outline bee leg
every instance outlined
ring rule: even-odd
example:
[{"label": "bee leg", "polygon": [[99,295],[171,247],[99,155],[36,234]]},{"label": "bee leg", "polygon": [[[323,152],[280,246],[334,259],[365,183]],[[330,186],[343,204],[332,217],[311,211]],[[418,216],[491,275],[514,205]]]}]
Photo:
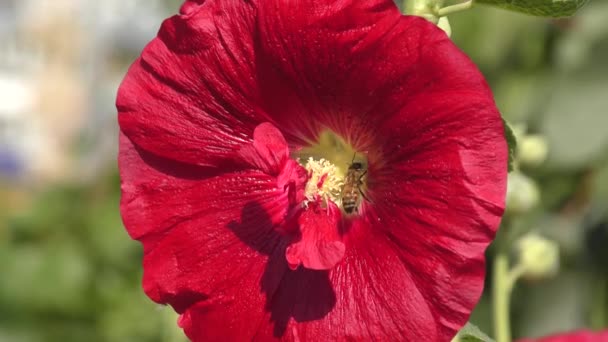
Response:
[{"label": "bee leg", "polygon": [[358,186],[358,190],[359,192],[366,201],[371,202],[371,201],[365,194],[361,189],[361,185],[363,184],[362,179],[365,175],[367,172],[367,170],[365,170],[360,176],[357,182]]},{"label": "bee leg", "polygon": [[360,188],[359,191],[359,192],[363,198],[367,201],[371,203],[373,203],[365,194]]}]

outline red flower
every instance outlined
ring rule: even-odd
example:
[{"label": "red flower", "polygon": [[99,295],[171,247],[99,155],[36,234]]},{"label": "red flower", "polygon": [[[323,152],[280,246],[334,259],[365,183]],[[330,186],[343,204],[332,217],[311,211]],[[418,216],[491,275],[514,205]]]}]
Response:
[{"label": "red flower", "polygon": [[[381,340],[448,341],[468,318],[482,290],[484,274],[484,251],[494,236],[504,207],[507,151],[502,122],[485,81],[471,61],[455,47],[443,32],[421,18],[401,16],[392,0],[294,1],[274,0],[211,0],[186,2],[179,15],[169,18],[129,71],[120,88],[117,101],[121,131],[119,160],[122,183],[121,215],[131,236],[144,244],[144,290],[155,302],[171,304],[181,315],[180,324],[194,341],[240,341],[281,339],[295,341]],[[342,208],[342,183],[354,153],[361,170],[352,169],[350,193],[356,204],[350,215]]]},{"label": "red flower", "polygon": [[539,338],[528,338],[520,339],[516,342],[608,342],[608,331],[595,332],[584,330],[579,331],[560,334]]}]

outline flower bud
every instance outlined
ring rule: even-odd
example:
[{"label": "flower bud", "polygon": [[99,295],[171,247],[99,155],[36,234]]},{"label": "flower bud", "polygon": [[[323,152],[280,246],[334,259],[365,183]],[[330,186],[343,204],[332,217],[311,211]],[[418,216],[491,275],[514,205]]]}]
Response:
[{"label": "flower bud", "polygon": [[546,160],[548,152],[548,146],[546,140],[542,136],[538,135],[525,135],[518,140],[517,153],[517,157],[519,162],[523,165],[533,167],[539,166],[541,164]]},{"label": "flower bud", "polygon": [[507,193],[506,202],[507,203],[506,210],[508,214],[520,214],[528,212],[536,205],[537,205],[540,199],[540,192],[537,185],[534,180],[533,180],[519,171],[514,171],[508,175]]},{"label": "flower bud", "polygon": [[517,243],[518,267],[521,267],[522,277],[532,280],[547,278],[556,274],[559,269],[559,247],[555,242],[533,233],[523,236]]}]

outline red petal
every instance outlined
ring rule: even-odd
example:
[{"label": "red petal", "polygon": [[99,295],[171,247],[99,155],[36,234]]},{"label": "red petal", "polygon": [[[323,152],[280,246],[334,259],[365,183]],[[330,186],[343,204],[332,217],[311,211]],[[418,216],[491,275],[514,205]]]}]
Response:
[{"label": "red petal", "polygon": [[338,231],[338,226],[341,216],[340,209],[332,202],[328,202],[329,207],[325,209],[321,208],[317,203],[310,203],[308,209],[304,210],[299,219],[300,239],[289,246],[286,251],[286,259],[291,269],[295,269],[301,264],[306,268],[316,270],[328,270],[334,267],[343,258],[345,251],[345,246],[340,237]]},{"label": "red petal", "polygon": [[[144,243],[144,290],[156,302],[169,303],[179,312],[184,312],[181,323],[192,340],[246,340],[254,336],[266,339],[282,335],[291,317],[303,319],[321,319],[331,308],[335,299],[326,273],[318,273],[308,270],[289,271],[285,258],[286,239],[277,233],[276,229],[284,220],[292,203],[288,191],[278,185],[280,178],[289,179],[283,173],[301,174],[291,162],[286,163],[286,170],[276,179],[259,171],[245,171],[217,176],[199,167],[178,164],[136,149],[130,140],[122,134],[120,156],[123,195],[121,203],[122,216],[130,234]],[[318,303],[315,309],[307,306],[305,311],[294,306],[295,300],[302,298],[311,304]],[[299,189],[304,184],[296,182]]]},{"label": "red petal", "polygon": [[194,13],[199,7],[201,5],[206,1],[204,0],[186,0],[182,5],[180,8],[180,13],[186,15],[190,15]]},{"label": "red petal", "polygon": [[388,121],[383,129],[389,137],[382,153],[388,157],[385,165],[370,171],[369,185],[372,202],[369,220],[391,240],[401,260],[410,272],[421,293],[431,305],[432,316],[428,321],[436,324],[440,340],[447,340],[466,322],[482,291],[484,279],[484,252],[494,236],[503,212],[506,186],[506,167],[507,153],[502,122],[491,98],[481,92],[451,92],[435,93],[431,91],[427,94],[416,96],[416,101],[403,109],[403,113]]},{"label": "red petal", "polygon": [[[370,150],[369,188],[373,206],[379,208],[377,230],[385,233],[409,277],[402,276],[403,288],[415,288],[420,302],[411,308],[394,305],[391,309],[411,323],[409,332],[399,332],[407,340],[449,340],[466,321],[482,291],[484,279],[484,251],[493,238],[504,208],[507,152],[502,122],[486,83],[481,74],[469,59],[453,45],[441,30],[419,18],[399,17],[392,9],[380,10],[382,1],[345,1],[332,8],[306,1],[283,7],[276,1],[265,1],[260,15],[270,54],[285,79],[289,80],[309,110],[309,116],[285,116],[291,121],[280,125],[310,126],[304,120],[314,120],[342,134],[360,149]],[[388,336],[400,330],[389,321],[375,323],[385,328]],[[285,102],[294,102],[287,96],[279,96],[276,101],[277,108],[291,108]],[[365,278],[355,286],[379,286]],[[382,19],[374,18],[373,8],[383,15]],[[333,327],[346,325],[345,320],[334,322]],[[382,336],[380,330],[372,330],[371,336]],[[379,254],[377,263],[381,269],[384,260]],[[429,336],[416,336],[426,330]],[[415,322],[410,319],[415,316],[421,318]],[[290,20],[299,12],[298,20]],[[283,15],[271,17],[277,11]]]},{"label": "red petal", "polygon": [[[124,81],[118,98],[121,130],[142,149],[121,146],[121,175],[123,179],[123,217],[131,235],[145,242],[145,288],[156,301],[169,302],[184,313],[181,323],[193,341],[283,338],[287,340],[386,340],[395,339],[421,341],[449,340],[466,320],[483,286],[483,252],[493,236],[503,209],[506,172],[506,146],[499,117],[486,84],[473,64],[434,26],[418,18],[402,18],[392,0],[342,0],[332,3],[307,0],[292,2],[277,0],[255,1],[190,1],[181,9],[185,15],[169,19]],[[322,269],[335,264],[331,272],[306,269],[288,270],[285,242],[276,233],[274,225],[284,219],[301,194],[296,179],[303,179],[294,163],[273,178],[282,156],[283,143],[268,125],[259,129],[268,139],[254,137],[254,128],[266,120],[274,123],[292,145],[312,140],[323,126],[330,127],[363,150],[369,150],[370,166],[368,182],[372,203],[362,208],[367,222],[352,219],[342,230],[346,247],[344,259],[337,263],[339,253],[328,216],[319,233],[303,225],[302,240],[287,253],[291,261]],[[259,170],[208,169],[174,162],[216,166],[237,157],[242,145],[254,146],[255,158],[246,160]],[[323,258],[326,241],[331,247],[329,257]]]},{"label": "red petal", "polygon": [[[300,268],[295,271],[288,271],[284,255],[273,255],[259,285],[254,283],[257,278],[244,279],[240,285],[234,288],[229,300],[210,302],[204,301],[188,309],[182,316],[181,325],[189,337],[194,341],[270,341],[274,340],[297,341],[326,341],[327,334],[311,339],[298,339],[298,326],[293,322],[321,322],[336,304],[336,296],[329,279],[327,271],[319,271]],[[266,305],[255,305],[257,299],[262,297],[255,293],[261,288],[267,298]],[[275,267],[283,267],[287,270],[279,280]],[[265,314],[260,314],[260,309],[264,309]]]},{"label": "red petal", "polygon": [[270,123],[262,123],[255,128],[254,135],[254,140],[252,145],[246,145],[242,147],[239,154],[246,161],[252,166],[270,175],[278,175],[281,171],[283,166],[289,158],[289,149],[285,140],[281,132]]},{"label": "red petal", "polygon": [[[317,271],[301,268],[283,273],[282,280],[262,281],[262,287],[267,295],[266,308],[270,315],[255,321],[256,327],[251,322],[252,312],[256,313],[258,308],[251,305],[250,281],[245,279],[230,301],[221,301],[193,306],[184,314],[183,325],[188,335],[195,341],[204,341],[217,339],[232,340],[252,339],[271,340],[275,338],[287,341],[399,340],[410,341],[433,341],[450,340],[455,328],[451,319],[459,320],[459,316],[469,316],[460,296],[433,298],[425,274],[430,271],[411,270],[401,259],[398,246],[379,230],[366,224],[355,223],[350,229],[344,259],[330,271]],[[448,299],[455,310],[448,316],[439,315],[435,301],[443,302]],[[446,285],[454,286],[467,279],[456,278],[453,283],[446,278],[442,278]],[[475,272],[483,272],[483,263],[479,261],[475,267]],[[271,257],[273,268],[284,259]],[[441,268],[433,271],[442,276]],[[276,290],[266,292],[269,287]],[[268,277],[269,273],[265,272],[263,277]],[[427,263],[424,267],[433,267]]]},{"label": "red petal", "polygon": [[[377,102],[376,94],[372,94],[375,85],[370,85],[368,77],[371,73],[366,67],[386,61],[380,52],[373,56],[364,67],[359,68],[362,59],[376,49],[375,43],[392,28],[401,16],[398,9],[391,0],[369,0],[365,1],[349,0],[330,3],[311,0],[292,2],[269,0],[258,2],[260,41],[264,58],[258,66],[261,70],[262,94],[268,112],[283,130],[310,139],[316,137],[322,128],[328,127],[348,138],[354,137],[357,133],[352,130],[353,125],[360,125],[369,107],[369,102]],[[401,58],[394,63],[408,64],[409,60]],[[372,113],[379,116],[383,113]]]},{"label": "red petal", "polygon": [[[265,255],[272,253],[280,237],[273,228],[283,223],[290,209],[289,194],[277,185],[277,179],[261,172],[252,170],[218,176],[210,176],[191,166],[178,170],[174,162],[157,159],[157,165],[147,164],[152,156],[137,151],[126,137],[122,136],[120,157],[122,184],[121,213],[125,224],[132,237],[143,242],[145,255],[144,264],[144,288],[154,301],[174,303],[174,296],[210,296],[219,283],[243,276],[252,263],[265,266]],[[244,214],[247,225],[237,225]],[[170,166],[172,173],[166,173],[162,166]]]},{"label": "red petal", "polygon": [[[119,166],[121,178],[121,213],[123,221],[131,237],[138,240],[157,237],[162,238],[163,234],[172,227],[180,222],[186,221],[198,213],[207,210],[204,206],[198,207],[197,202],[205,203],[212,200],[212,193],[198,191],[198,185],[212,183],[218,174],[217,170],[177,162],[156,156],[137,147],[123,134],[121,134],[119,148]],[[183,204],[190,201],[189,205]]]},{"label": "red petal", "polygon": [[[293,325],[293,333],[288,326],[286,340],[293,340],[294,334],[302,341],[444,341],[450,339],[438,327],[434,298],[426,298],[427,284],[418,282],[415,276],[400,259],[396,248],[386,236],[355,219],[347,234],[345,258],[330,271],[330,278],[337,300],[334,308],[321,321],[295,321]],[[302,301],[299,305],[306,306],[306,302]]]},{"label": "red petal", "polygon": [[[439,96],[432,93],[417,97],[419,101],[404,108],[404,114],[393,118],[384,129],[390,137],[384,147],[384,155],[388,156],[385,167],[379,168],[370,179],[371,196],[378,201],[377,208],[384,208],[384,214],[393,216],[405,214],[411,220],[434,229],[452,238],[489,243],[493,237],[503,212],[506,187],[506,165],[508,156],[502,121],[498,112],[490,98],[468,92],[446,92]],[[404,209],[394,213],[397,208]]]},{"label": "red petal", "polygon": [[412,102],[415,95],[438,89],[483,89],[486,97],[491,96],[481,75],[470,61],[451,43],[445,33],[423,19],[415,17],[402,17],[392,1],[341,1],[332,6],[314,1],[300,1],[286,6],[279,0],[260,1],[260,24],[261,40],[267,62],[274,67],[264,71],[265,83],[261,90],[267,105],[267,110],[285,131],[299,130],[318,132],[323,127],[328,127],[343,136],[360,150],[373,149],[375,140],[381,140],[385,133],[379,128],[381,123],[399,112],[404,105]]},{"label": "red petal", "polygon": [[228,1],[189,1],[182,10],[188,14],[171,17],[164,22],[157,37],[144,50],[140,59],[132,65],[118,92],[117,105],[121,130],[139,146],[159,156],[199,165],[218,165],[234,157],[235,153],[243,142],[250,141],[253,130],[260,121],[266,121],[264,111],[259,108],[258,86],[255,80],[254,54],[253,49],[254,15],[255,9],[244,2]]}]

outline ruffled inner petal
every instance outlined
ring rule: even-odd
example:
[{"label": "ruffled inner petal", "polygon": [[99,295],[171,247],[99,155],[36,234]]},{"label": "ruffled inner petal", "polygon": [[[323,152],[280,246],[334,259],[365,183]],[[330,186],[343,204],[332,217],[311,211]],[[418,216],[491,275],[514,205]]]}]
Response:
[{"label": "ruffled inner petal", "polygon": [[299,222],[300,235],[298,240],[287,247],[286,254],[286,259],[291,269],[295,269],[300,265],[306,268],[314,270],[328,270],[334,267],[337,263],[341,261],[345,253],[345,246],[341,239],[338,230],[338,225],[341,218],[340,210],[333,202],[329,201],[327,208],[321,208],[319,203],[311,203],[307,209],[303,211],[299,218]]},{"label": "ruffled inner petal", "polygon": [[285,140],[281,132],[270,123],[262,123],[255,128],[253,136],[254,138],[253,144],[247,144],[242,146],[239,152],[239,156],[253,167],[262,171],[268,174],[276,176],[280,173],[289,156],[289,149]]}]

